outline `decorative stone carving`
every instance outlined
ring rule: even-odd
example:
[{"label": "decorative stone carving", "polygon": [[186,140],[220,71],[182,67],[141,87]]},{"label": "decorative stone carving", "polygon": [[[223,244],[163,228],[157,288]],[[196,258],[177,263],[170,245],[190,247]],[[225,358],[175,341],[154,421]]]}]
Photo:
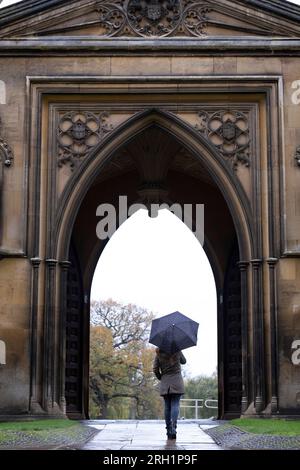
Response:
[{"label": "decorative stone carving", "polygon": [[221,111],[212,112],[200,111],[198,114],[198,122],[195,127],[202,134],[217,148],[224,158],[230,162],[234,170],[237,170],[238,164],[240,163],[248,167],[250,166],[250,136],[248,116],[244,113],[237,111],[233,111],[219,110]]},{"label": "decorative stone carving", "polygon": [[300,145],[298,148],[297,146],[296,152],[295,159],[298,166],[300,167]]},{"label": "decorative stone carving", "polygon": [[2,126],[1,119],[0,117],[0,162],[2,162],[6,167],[10,167],[12,165],[14,157],[13,152],[11,148],[6,141],[1,135],[1,130]]},{"label": "decorative stone carving", "polygon": [[58,143],[58,166],[61,167],[65,164],[69,163],[73,171],[98,143],[102,141],[106,134],[113,130],[113,126],[109,122],[109,115],[107,112],[103,112],[96,114],[90,112],[72,111],[62,116],[60,120],[57,133]]},{"label": "decorative stone carving", "polygon": [[207,24],[207,14],[211,9],[202,3],[197,1],[185,0],[118,0],[102,1],[97,2],[97,8],[100,18],[100,25],[103,32],[102,36],[131,36],[154,37],[179,36],[192,36],[201,37],[205,35],[205,28]]},{"label": "decorative stone carving", "polygon": [[5,365],[6,363],[6,345],[4,341],[2,340],[0,340],[0,365]]}]

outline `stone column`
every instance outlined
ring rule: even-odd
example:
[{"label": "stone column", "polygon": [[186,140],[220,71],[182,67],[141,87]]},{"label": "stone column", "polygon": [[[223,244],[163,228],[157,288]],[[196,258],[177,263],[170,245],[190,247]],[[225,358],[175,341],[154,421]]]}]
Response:
[{"label": "stone column", "polygon": [[44,393],[44,406],[46,410],[50,414],[54,412],[55,404],[55,381],[54,377],[55,357],[55,350],[54,346],[55,340],[55,314],[54,310],[55,306],[54,304],[55,294],[55,283],[57,260],[51,259],[47,259],[46,262],[45,308],[44,329],[44,375],[43,379]]},{"label": "stone column", "polygon": [[242,349],[242,405],[241,403],[242,414],[246,411],[249,405],[249,387],[248,364],[248,272],[249,262],[242,261],[238,263],[240,271],[241,277],[241,327]]},{"label": "stone column", "polygon": [[66,325],[67,303],[67,287],[68,271],[71,265],[70,261],[63,261],[59,263],[61,269],[60,284],[60,302],[59,335],[59,359],[58,363],[60,368],[59,381],[59,405],[62,412],[66,414],[65,384],[65,378],[66,356]]},{"label": "stone column", "polygon": [[44,413],[38,400],[37,393],[37,364],[38,348],[37,325],[38,303],[38,286],[39,270],[41,259],[39,258],[31,258],[32,268],[33,266],[32,281],[31,304],[31,333],[30,356],[30,364],[31,368],[30,379],[30,398],[29,409],[31,414],[37,414]]},{"label": "stone column", "polygon": [[251,261],[253,272],[253,335],[254,357],[254,366],[253,371],[255,408],[257,413],[261,413],[265,407],[265,389],[264,342],[264,330],[263,307],[263,295],[262,288],[263,290],[262,277],[262,259],[256,259]]},{"label": "stone column", "polygon": [[270,331],[271,361],[271,413],[278,413],[278,340],[277,333],[278,329],[277,320],[277,304],[276,281],[276,265],[279,259],[275,258],[270,258],[267,260],[269,267],[269,271],[270,305]]}]

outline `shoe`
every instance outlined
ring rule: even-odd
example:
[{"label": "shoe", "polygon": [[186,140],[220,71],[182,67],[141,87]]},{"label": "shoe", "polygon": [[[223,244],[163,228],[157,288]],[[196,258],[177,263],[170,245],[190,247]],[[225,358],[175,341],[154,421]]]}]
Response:
[{"label": "shoe", "polygon": [[176,437],[176,432],[175,434],[171,434],[171,435],[170,439],[175,440],[176,440],[177,436]]}]

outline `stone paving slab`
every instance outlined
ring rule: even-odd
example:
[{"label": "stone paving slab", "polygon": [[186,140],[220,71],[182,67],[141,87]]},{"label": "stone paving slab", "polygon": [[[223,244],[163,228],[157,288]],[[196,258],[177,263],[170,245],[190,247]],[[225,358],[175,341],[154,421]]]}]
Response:
[{"label": "stone paving slab", "polygon": [[[177,441],[166,439],[165,426],[164,421],[96,421],[86,421],[84,424],[99,430],[98,434],[81,448],[84,450],[221,450],[221,447],[216,444],[211,437],[206,434],[200,427],[201,421],[183,421],[178,423],[177,434]],[[206,426],[210,426],[206,421]]]},{"label": "stone paving slab", "polygon": [[300,450],[300,436],[286,436],[262,434],[256,434],[250,433],[232,425],[226,424],[206,431],[214,438],[214,440],[225,448],[231,450]]}]

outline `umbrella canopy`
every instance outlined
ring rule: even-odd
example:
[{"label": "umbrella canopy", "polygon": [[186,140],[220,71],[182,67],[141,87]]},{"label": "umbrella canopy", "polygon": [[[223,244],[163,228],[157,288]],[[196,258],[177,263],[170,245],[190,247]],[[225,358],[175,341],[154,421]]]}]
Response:
[{"label": "umbrella canopy", "polygon": [[163,317],[153,320],[150,335],[149,342],[155,345],[165,352],[171,354],[176,352],[197,345],[197,336],[199,324],[181,313],[177,311]]}]

